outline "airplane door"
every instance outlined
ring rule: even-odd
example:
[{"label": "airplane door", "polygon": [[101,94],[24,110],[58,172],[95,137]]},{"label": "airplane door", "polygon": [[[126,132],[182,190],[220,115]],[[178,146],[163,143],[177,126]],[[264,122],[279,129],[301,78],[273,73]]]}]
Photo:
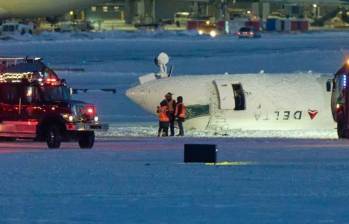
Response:
[{"label": "airplane door", "polygon": [[219,109],[224,110],[234,110],[235,106],[235,101],[232,87],[230,82],[228,82],[225,80],[215,80],[214,82],[218,92],[219,102]]},{"label": "airplane door", "polygon": [[246,109],[246,105],[245,94],[241,83],[234,83],[224,80],[215,80],[214,83],[216,87],[218,92],[219,104],[219,109],[224,110],[234,110],[239,111],[244,110]]},{"label": "airplane door", "polygon": [[233,92],[234,94],[235,106],[234,110],[239,111],[245,110],[246,108],[246,104],[245,93],[243,88],[241,84],[242,83],[235,83],[237,84],[232,84]]}]

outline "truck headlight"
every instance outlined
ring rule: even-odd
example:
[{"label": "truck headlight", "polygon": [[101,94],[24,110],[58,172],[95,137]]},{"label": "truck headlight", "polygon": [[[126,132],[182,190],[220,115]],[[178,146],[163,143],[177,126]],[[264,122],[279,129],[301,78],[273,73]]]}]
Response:
[{"label": "truck headlight", "polygon": [[215,38],[217,36],[217,32],[215,30],[211,30],[213,31],[209,31],[211,32],[209,33],[212,38]]},{"label": "truck headlight", "polygon": [[63,118],[67,121],[69,122],[73,122],[74,120],[74,116],[69,114],[62,114]]}]

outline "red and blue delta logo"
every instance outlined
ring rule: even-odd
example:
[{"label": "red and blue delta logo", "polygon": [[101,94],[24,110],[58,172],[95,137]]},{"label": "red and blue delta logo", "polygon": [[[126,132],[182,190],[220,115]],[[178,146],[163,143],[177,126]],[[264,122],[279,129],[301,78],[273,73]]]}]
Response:
[{"label": "red and blue delta logo", "polygon": [[320,111],[316,110],[309,109],[308,112],[309,115],[311,120],[312,120],[316,119],[317,116],[319,112]]}]

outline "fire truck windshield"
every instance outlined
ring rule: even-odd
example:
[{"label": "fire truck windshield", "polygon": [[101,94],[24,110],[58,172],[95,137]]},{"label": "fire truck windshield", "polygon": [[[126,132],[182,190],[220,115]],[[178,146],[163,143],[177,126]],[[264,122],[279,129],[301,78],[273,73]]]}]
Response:
[{"label": "fire truck windshield", "polygon": [[60,101],[65,102],[70,100],[70,89],[65,86],[43,86],[42,89],[43,97],[46,102],[53,102]]}]

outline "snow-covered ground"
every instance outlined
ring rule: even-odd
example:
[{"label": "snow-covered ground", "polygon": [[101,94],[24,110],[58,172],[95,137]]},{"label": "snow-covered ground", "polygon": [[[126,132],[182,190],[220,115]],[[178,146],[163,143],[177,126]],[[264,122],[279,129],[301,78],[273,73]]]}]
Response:
[{"label": "snow-covered ground", "polygon": [[[126,138],[102,139],[98,141],[94,150],[90,151],[78,150],[76,144],[64,144],[65,150],[45,151],[45,145],[38,143],[0,143],[0,223],[153,223],[347,223],[349,219],[347,203],[349,199],[348,183],[349,161],[348,141],[320,140],[262,139],[233,139],[181,138],[163,139],[139,138]],[[210,166],[203,164],[183,164],[183,147],[183,143],[217,143],[219,161],[236,162],[228,166]]]},{"label": "snow-covered ground", "polygon": [[[170,55],[174,66],[174,75],[189,74],[246,73],[258,73],[262,70],[266,73],[307,73],[312,72],[329,74],[335,72],[342,63],[348,48],[349,33],[344,32],[295,34],[264,34],[262,39],[250,40],[240,40],[230,36],[219,37],[214,39],[197,35],[190,32],[161,32],[149,33],[143,32],[133,33],[110,32],[106,33],[93,33],[61,34],[45,33],[36,37],[26,36],[0,42],[0,55],[31,55],[44,57],[47,63],[55,68],[83,68],[86,72],[59,72],[74,88],[117,88],[119,94],[97,93],[79,94],[77,98],[96,103],[104,121],[111,123],[112,127],[108,135],[153,135],[156,118],[143,111],[124,96],[125,90],[137,83],[138,76],[145,73],[157,71],[152,59],[160,52],[165,51]],[[307,133],[290,133],[289,137],[335,137],[333,130],[328,133],[321,134]],[[256,136],[276,136],[272,133],[256,133]],[[193,136],[204,134],[214,136],[214,133],[187,133]],[[249,133],[234,133],[228,133],[233,136],[244,136]]]}]

